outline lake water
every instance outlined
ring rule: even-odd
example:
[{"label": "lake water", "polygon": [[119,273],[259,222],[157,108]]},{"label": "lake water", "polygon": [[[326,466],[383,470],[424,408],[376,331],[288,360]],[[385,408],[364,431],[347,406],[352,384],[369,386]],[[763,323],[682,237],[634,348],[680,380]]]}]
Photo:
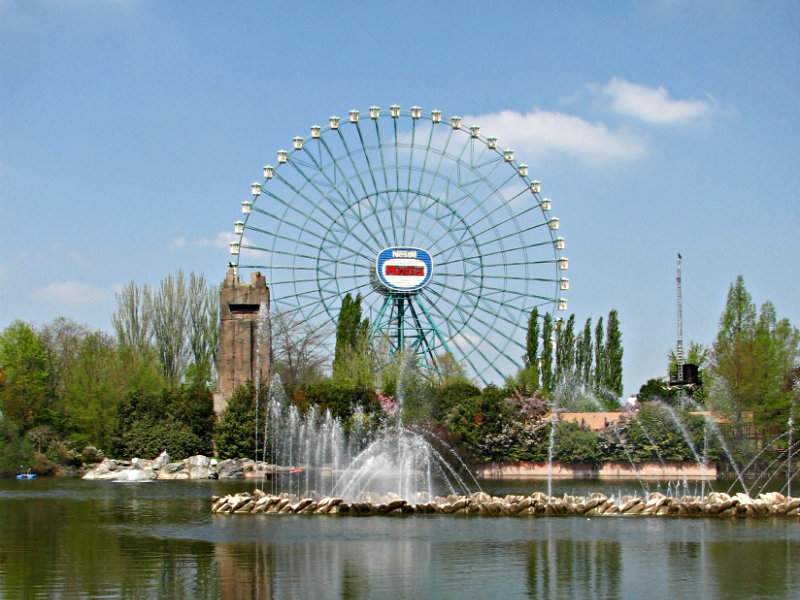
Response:
[{"label": "lake water", "polygon": [[[253,490],[253,482],[161,482],[127,484],[60,479],[38,479],[31,481],[0,480],[0,598],[7,598],[424,598],[781,598],[800,598],[800,521],[796,518],[738,520],[655,518],[475,518],[431,516],[376,518],[264,515],[210,515],[210,495]],[[542,484],[511,483],[487,485],[487,491],[529,493],[547,487]],[[600,484],[554,482],[554,492],[584,493]],[[605,493],[616,493],[621,486],[605,484]]]}]

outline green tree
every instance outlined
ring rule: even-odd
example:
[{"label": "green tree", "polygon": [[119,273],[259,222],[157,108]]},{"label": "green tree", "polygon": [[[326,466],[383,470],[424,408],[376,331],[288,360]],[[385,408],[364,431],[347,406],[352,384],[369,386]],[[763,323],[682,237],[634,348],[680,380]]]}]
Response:
[{"label": "green tree", "polygon": [[155,351],[152,345],[152,313],[148,306],[151,291],[148,285],[140,286],[132,280],[115,294],[117,305],[117,310],[111,317],[115,332],[119,351],[131,373],[146,370],[150,363],[155,360]]},{"label": "green tree", "polygon": [[605,372],[606,366],[606,355],[604,343],[604,337],[603,318],[599,317],[595,327],[594,346],[594,377],[593,386],[596,393],[601,394],[604,390],[606,386],[606,376]]},{"label": "green tree", "polygon": [[238,386],[231,397],[226,408],[222,413],[217,428],[215,438],[216,448],[220,458],[255,457],[256,397],[256,391],[252,381],[246,384]]},{"label": "green tree", "polygon": [[608,316],[605,347],[604,346],[605,360],[604,378],[606,391],[613,393],[617,398],[621,397],[623,390],[623,371],[622,366],[623,350],[617,310],[612,309]]},{"label": "green tree", "polygon": [[529,386],[532,390],[538,390],[540,385],[539,378],[539,343],[540,331],[538,307],[534,307],[531,312],[528,323],[526,341],[526,352],[524,356],[524,361],[525,369],[529,371],[526,379]]},{"label": "green tree", "polygon": [[345,385],[364,386],[371,386],[374,372],[374,363],[369,342],[369,319],[362,319],[360,294],[354,298],[348,293],[343,299],[337,324],[336,339],[332,369],[334,379]]},{"label": "green tree", "polygon": [[657,378],[651,378],[641,386],[637,394],[637,398],[638,402],[642,403],[650,401],[665,401],[669,400],[671,396],[669,388],[667,384],[663,379]]},{"label": "green tree", "polygon": [[592,379],[592,368],[593,348],[591,328],[591,318],[587,318],[582,335],[583,348],[582,353],[581,379],[584,386],[590,388]]},{"label": "green tree", "polygon": [[65,425],[63,421],[66,415],[66,390],[74,376],[74,364],[77,359],[81,343],[90,332],[88,328],[78,324],[74,321],[60,315],[50,323],[42,327],[38,333],[40,338],[46,346],[48,363],[48,402],[51,407],[53,425],[63,432]]},{"label": "green tree", "polygon": [[736,423],[741,423],[743,410],[753,410],[758,423],[762,425],[784,425],[788,419],[791,400],[791,393],[785,383],[800,358],[800,335],[796,327],[792,326],[787,319],[778,319],[773,305],[769,302],[764,303],[757,318],[755,305],[740,274],[735,282],[730,285],[725,308],[720,319],[719,330],[713,346],[710,369],[713,381],[710,400],[716,409],[728,412]]},{"label": "green tree", "polygon": [[105,451],[112,447],[113,439],[118,427],[116,420],[118,412],[118,405],[124,394],[118,373],[118,360],[114,340],[104,332],[98,331],[86,335],[80,342],[71,369],[72,373],[65,390],[65,415],[67,422],[67,428],[71,441],[81,448],[87,445],[92,445]]},{"label": "green tree", "polygon": [[556,381],[565,381],[572,378],[570,376],[574,367],[575,345],[575,334],[574,330],[575,320],[575,315],[571,314],[565,325],[562,322],[557,331],[558,338],[556,350]]},{"label": "green tree", "polygon": [[189,350],[188,345],[188,291],[183,271],[179,269],[175,275],[169,274],[161,281],[159,286],[152,295],[145,297],[145,310],[151,314],[154,341],[158,359],[165,379],[171,384],[177,384],[182,378],[188,365]]},{"label": "green tree", "polygon": [[6,476],[20,472],[20,467],[27,469],[32,465],[33,459],[33,447],[30,441],[21,436],[19,428],[15,425],[2,417],[0,417],[0,476]]},{"label": "green tree", "polygon": [[211,383],[214,375],[218,350],[219,303],[218,290],[215,286],[209,286],[202,275],[197,275],[192,271],[189,279],[187,313],[188,335],[188,345],[191,364],[187,372],[187,376],[193,383],[206,385]]},{"label": "green tree", "polygon": [[542,348],[540,357],[541,361],[541,373],[542,389],[548,393],[552,391],[554,387],[553,352],[552,344],[553,330],[553,324],[551,315],[547,312],[544,316],[542,328]]},{"label": "green tree", "polygon": [[0,388],[0,409],[7,420],[20,427],[27,428],[51,420],[50,408],[47,403],[47,393],[49,385],[48,357],[46,346],[30,326],[20,320],[16,320],[0,334],[0,370],[3,375],[3,384]]}]

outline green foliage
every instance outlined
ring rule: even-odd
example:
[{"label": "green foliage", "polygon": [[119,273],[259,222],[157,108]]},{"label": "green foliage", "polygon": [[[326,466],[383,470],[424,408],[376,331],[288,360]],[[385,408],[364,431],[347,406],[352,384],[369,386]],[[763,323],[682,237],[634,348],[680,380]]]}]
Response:
[{"label": "green foliage", "polygon": [[666,401],[671,398],[671,394],[667,384],[662,378],[652,378],[641,386],[639,391],[637,394],[637,400],[641,403],[652,401]]},{"label": "green foliage", "polygon": [[757,319],[755,305],[744,285],[743,279],[740,275],[730,287],[725,309],[720,319],[719,329],[713,348],[710,370],[713,381],[709,394],[713,407],[730,415],[735,424],[741,424],[743,411],[753,409],[757,425],[786,428],[793,394],[786,383],[800,359],[800,332],[786,319],[778,319],[773,305],[769,302],[763,303]]},{"label": "green foliage", "polygon": [[65,387],[64,394],[65,421],[63,430],[79,448],[91,443],[100,448],[107,449],[111,447],[117,426],[116,419],[117,407],[124,393],[118,377],[118,363],[115,344],[111,338],[101,332],[87,333],[79,342],[76,355],[72,362],[70,377]]},{"label": "green foliage", "polygon": [[542,424],[541,411],[533,410],[529,412],[521,411],[522,406],[530,408],[531,404],[528,400],[543,403],[541,399],[534,399],[516,394],[509,398],[509,393],[489,384],[479,396],[462,397],[451,409],[448,427],[455,439],[474,457],[480,460],[498,461],[509,460],[543,460],[547,454],[547,448],[543,446],[547,434]]},{"label": "green foliage", "polygon": [[435,421],[440,422],[447,420],[452,411],[457,407],[467,402],[469,399],[479,397],[481,393],[480,389],[473,384],[467,381],[462,381],[453,383],[437,388],[432,388],[431,392],[433,396],[433,408],[432,417]]},{"label": "green foliage", "polygon": [[32,443],[20,435],[20,430],[18,426],[0,416],[0,476],[8,476],[14,474],[19,473],[21,469],[26,469],[32,466],[34,450]]},{"label": "green foliage", "polygon": [[[369,334],[369,323],[367,318],[362,321],[361,312],[361,297],[359,293],[354,299],[348,292],[343,299],[337,323],[336,341],[333,364],[333,378],[343,383],[359,385],[371,385],[372,369],[367,368],[368,373],[365,373],[365,366],[371,366],[368,338]],[[363,381],[366,377],[370,381]]]},{"label": "green foliage", "polygon": [[559,321],[559,325],[557,329],[556,366],[556,381],[561,382],[572,372],[574,367],[575,345],[575,335],[574,328],[576,315],[572,314],[565,324]]},{"label": "green foliage", "polygon": [[595,465],[599,462],[601,457],[598,437],[596,433],[582,427],[578,424],[573,422],[561,422],[556,426],[553,453],[554,459],[562,462],[581,463],[590,463]]},{"label": "green foliage", "polygon": [[623,351],[617,311],[613,308],[608,316],[606,336],[606,340],[604,348],[605,361],[604,376],[604,389],[612,393],[618,398],[622,395],[623,389],[622,365]]},{"label": "green foliage", "polygon": [[47,398],[49,380],[48,359],[46,346],[29,325],[19,320],[16,320],[0,334],[0,367],[3,382],[0,388],[0,409],[7,420],[18,426],[28,427],[48,421],[51,416]]},{"label": "green foliage", "polygon": [[542,348],[540,357],[541,363],[541,389],[548,393],[554,388],[555,381],[554,377],[552,340],[553,334],[553,326],[551,314],[546,313],[543,320],[542,331]]},{"label": "green foliage", "polygon": [[595,327],[594,352],[595,357],[594,366],[594,387],[596,393],[606,388],[606,357],[604,341],[604,335],[603,318],[599,317]]},{"label": "green foliage", "polygon": [[296,389],[292,397],[292,402],[298,406],[298,410],[305,413],[312,404],[317,406],[321,412],[330,409],[332,415],[339,417],[344,421],[349,420],[354,409],[359,406],[363,408],[365,412],[370,413],[375,412],[380,409],[379,405],[373,393],[366,388],[345,385],[333,379],[328,379],[301,387]]},{"label": "green foliage", "polygon": [[578,354],[581,359],[580,369],[582,382],[585,387],[590,388],[592,379],[592,364],[593,348],[591,328],[591,318],[587,318],[581,338],[581,349]]},{"label": "green foliage", "polygon": [[[186,386],[175,388],[165,388],[160,395],[142,390],[131,391],[120,404],[118,410],[118,418],[121,429],[115,453],[128,458],[134,457],[153,458],[165,449],[174,459],[181,459],[198,454],[211,454],[214,417],[210,393],[204,386]],[[254,436],[254,427],[249,433]]]},{"label": "green foliage", "polygon": [[536,390],[540,388],[538,359],[539,353],[539,336],[540,332],[538,308],[534,307],[531,312],[528,322],[526,340],[526,351],[524,357],[524,366],[526,382],[531,389]]},{"label": "green foliage", "polygon": [[220,458],[254,457],[255,451],[256,403],[256,391],[252,381],[244,385],[238,386],[229,400],[226,408],[222,413],[217,427],[216,438],[216,448]]}]

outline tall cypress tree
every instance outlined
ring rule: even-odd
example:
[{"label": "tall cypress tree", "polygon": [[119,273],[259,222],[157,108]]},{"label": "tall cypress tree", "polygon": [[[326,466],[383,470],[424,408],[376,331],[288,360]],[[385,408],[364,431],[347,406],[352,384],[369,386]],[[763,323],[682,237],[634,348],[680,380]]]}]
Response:
[{"label": "tall cypress tree", "polygon": [[551,339],[553,334],[553,326],[551,314],[546,313],[543,320],[542,335],[541,368],[541,373],[542,389],[546,392],[553,390],[553,356],[552,343]]},{"label": "tall cypress tree", "polygon": [[539,367],[538,363],[539,347],[539,322],[538,307],[534,307],[531,312],[528,323],[526,343],[526,352],[524,357],[525,367],[529,370],[532,387],[537,390],[539,386]]},{"label": "tall cypress tree", "polygon": [[619,326],[618,314],[616,309],[612,309],[608,316],[605,349],[605,358],[606,366],[604,375],[605,377],[605,388],[610,392],[614,393],[617,397],[621,396],[623,391],[622,372],[622,361],[623,351]]},{"label": "tall cypress tree", "polygon": [[594,377],[593,386],[596,392],[604,390],[606,385],[605,370],[606,361],[605,360],[604,337],[603,318],[599,317],[595,329],[595,346],[594,350],[595,360]]},{"label": "tall cypress tree", "polygon": [[583,332],[583,353],[582,376],[582,381],[584,386],[591,387],[593,348],[591,326],[591,318],[587,318]]},{"label": "tall cypress tree", "polygon": [[362,327],[361,314],[361,297],[359,293],[354,300],[348,292],[343,299],[337,324],[336,341],[333,364],[333,374],[335,378],[340,377],[347,358],[354,350],[359,340]]},{"label": "tall cypress tree", "polygon": [[563,321],[559,320],[557,324],[556,366],[555,382],[559,382],[565,379],[573,368],[575,345],[574,325],[575,319],[573,313],[565,324]]}]

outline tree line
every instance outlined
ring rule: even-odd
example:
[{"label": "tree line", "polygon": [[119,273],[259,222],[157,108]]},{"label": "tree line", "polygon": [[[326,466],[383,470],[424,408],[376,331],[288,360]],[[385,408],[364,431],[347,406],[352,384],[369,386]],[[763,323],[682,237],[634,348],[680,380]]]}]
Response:
[{"label": "tree line", "polygon": [[[692,406],[713,410],[726,416],[732,427],[740,430],[749,421],[758,429],[777,435],[787,430],[789,418],[794,414],[796,424],[800,399],[800,331],[786,318],[778,318],[773,302],[765,301],[758,309],[741,276],[730,284],[724,309],[718,323],[718,330],[713,342],[708,346],[692,341],[684,361],[699,366],[702,386],[690,386],[682,389],[670,388],[665,378],[652,379],[643,384],[637,396],[640,401],[660,400],[672,403],[688,402]],[[676,352],[672,348],[667,355],[667,371],[674,372],[677,366]],[[752,412],[752,423],[749,417],[748,412]]]},{"label": "tree line", "polygon": [[39,327],[15,319],[0,336],[0,472],[13,472],[22,464],[33,467],[39,472],[50,472],[57,466],[79,465],[104,453],[115,456],[154,456],[169,446],[171,454],[181,457],[211,452],[214,418],[211,391],[214,382],[217,347],[218,295],[216,287],[208,284],[202,275],[178,273],[167,275],[156,288],[129,282],[116,294],[117,308],[111,318],[115,335],[81,325],[63,316]]}]

